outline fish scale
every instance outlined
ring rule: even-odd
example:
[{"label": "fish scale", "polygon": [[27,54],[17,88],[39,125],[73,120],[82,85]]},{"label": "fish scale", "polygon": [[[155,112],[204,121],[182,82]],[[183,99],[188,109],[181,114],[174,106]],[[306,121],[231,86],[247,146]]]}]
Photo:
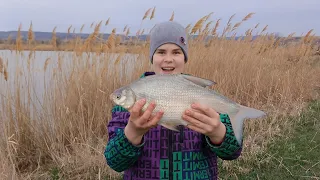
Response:
[{"label": "fish scale", "polygon": [[[157,105],[154,112],[162,110],[166,112],[163,116],[159,123],[162,124],[172,124],[169,122],[178,122],[186,126],[186,122],[181,118],[183,111],[190,107],[191,103],[195,102],[201,98],[201,93],[204,92],[198,89],[193,86],[188,84],[190,82],[178,81],[172,81],[166,78],[162,78],[157,81],[153,82],[148,81],[142,82],[144,87],[147,91],[143,95],[137,94],[137,99],[146,98],[147,102],[144,108],[145,111],[147,107],[151,102],[151,101],[155,101]],[[140,85],[130,87],[134,91],[139,91]],[[157,86],[167,88],[164,90],[161,88],[154,88]],[[189,91],[185,91],[186,88],[193,88]],[[171,98],[164,98],[166,97],[173,97]],[[182,101],[184,103],[178,103]],[[188,97],[188,99],[185,98]]]},{"label": "fish scale", "polygon": [[197,77],[180,74],[176,75],[166,74],[164,75],[154,75],[141,78],[133,82],[128,85],[116,90],[110,97],[112,98],[113,102],[128,109],[138,100],[144,98],[146,99],[146,103],[142,110],[145,111],[148,105],[153,101],[156,103],[156,107],[154,113],[163,109],[164,114],[158,124],[175,131],[178,131],[177,126],[182,125],[187,125],[187,122],[182,119],[183,112],[190,107],[192,103],[197,102],[208,106],[220,113],[224,113],[229,115],[236,136],[239,143],[242,143],[243,125],[245,119],[250,118],[259,118],[267,115],[262,111],[241,105],[207,87],[216,84],[212,81]]}]

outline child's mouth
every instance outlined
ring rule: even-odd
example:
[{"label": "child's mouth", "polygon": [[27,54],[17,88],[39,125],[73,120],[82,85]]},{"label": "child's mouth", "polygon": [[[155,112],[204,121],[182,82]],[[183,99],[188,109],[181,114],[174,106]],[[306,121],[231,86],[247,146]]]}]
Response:
[{"label": "child's mouth", "polygon": [[176,68],[170,67],[165,67],[160,69],[162,69],[162,70],[166,72],[170,72],[174,70]]}]

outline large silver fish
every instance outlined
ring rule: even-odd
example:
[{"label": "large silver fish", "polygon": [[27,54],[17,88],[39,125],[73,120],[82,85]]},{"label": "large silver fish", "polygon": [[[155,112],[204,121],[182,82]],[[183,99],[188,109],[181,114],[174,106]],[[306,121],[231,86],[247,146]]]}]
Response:
[{"label": "large silver fish", "polygon": [[110,95],[110,99],[116,104],[128,109],[132,107],[136,101],[142,98],[146,98],[146,103],[142,110],[145,111],[148,105],[153,101],[156,103],[156,107],[154,111],[164,110],[164,115],[158,124],[175,131],[179,131],[175,128],[179,125],[187,125],[187,122],[182,119],[182,115],[185,110],[190,107],[192,103],[197,102],[208,105],[220,113],[224,113],[229,115],[235,134],[240,145],[243,134],[243,123],[246,118],[258,118],[266,115],[264,112],[256,109],[243,106],[233,101],[211,89],[207,88],[215,84],[215,82],[193,76],[180,74],[176,75],[171,75],[167,74],[165,75],[156,75],[148,76],[139,79],[126,86],[120,88],[116,90]]}]

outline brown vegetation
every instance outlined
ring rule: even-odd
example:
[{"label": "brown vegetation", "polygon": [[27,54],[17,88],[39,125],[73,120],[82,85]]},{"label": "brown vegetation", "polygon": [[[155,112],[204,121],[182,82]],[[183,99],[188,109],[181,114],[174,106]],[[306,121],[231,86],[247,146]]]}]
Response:
[{"label": "brown vegetation", "polygon": [[[44,179],[54,176],[64,177],[66,179],[97,179],[107,177],[116,177],[117,173],[110,170],[106,164],[103,153],[108,138],[106,128],[110,116],[111,104],[108,98],[111,91],[136,79],[145,71],[149,70],[148,49],[148,41],[138,43],[137,39],[131,39],[132,46],[119,46],[119,37],[114,29],[111,35],[107,41],[102,41],[99,37],[100,22],[95,26],[94,31],[84,42],[76,38],[71,45],[74,59],[66,59],[60,54],[56,62],[52,59],[47,59],[43,66],[45,72],[52,65],[52,78],[44,81],[51,81],[50,86],[46,87],[40,112],[34,112],[35,102],[31,101],[30,95],[33,90],[32,77],[33,72],[29,70],[25,72],[23,76],[28,86],[21,88],[20,72],[8,72],[15,74],[16,81],[10,81],[6,67],[5,56],[0,61],[0,83],[9,83],[16,88],[9,93],[0,95],[4,97],[0,103],[0,167],[0,179]],[[224,37],[231,34],[235,37],[235,30],[243,21],[247,21],[253,14],[249,14],[239,23],[231,24],[232,16],[221,36],[216,32],[220,27],[220,19],[215,22],[209,20],[211,13],[194,24],[187,27],[189,34],[198,33],[198,37],[190,40],[190,59],[187,65],[186,73],[214,80],[219,83],[213,87],[225,95],[245,105],[265,110],[269,114],[268,118],[262,120],[246,121],[244,148],[243,154],[240,158],[246,159],[264,148],[265,144],[275,136],[281,136],[281,130],[290,128],[290,124],[294,123],[282,118],[291,113],[299,113],[304,104],[310,100],[316,98],[314,90],[320,84],[320,66],[314,66],[320,59],[315,57],[312,45],[313,36],[310,31],[300,42],[294,44],[280,45],[279,41],[271,34],[264,33],[268,27],[264,27],[258,39],[251,41],[253,29],[257,29],[258,25],[248,30],[244,39],[229,40]],[[128,51],[139,55],[134,62],[124,55]],[[35,49],[31,29],[29,42],[26,46],[30,49]],[[18,37],[14,50],[18,53],[22,51],[21,42]],[[155,15],[155,8],[148,10],[142,20],[146,20],[151,12],[152,19]],[[30,63],[34,62],[34,56],[23,57]],[[120,52],[115,58],[110,56],[112,52]],[[52,46],[56,47],[55,40],[53,35]],[[62,64],[67,60],[72,60],[66,65]],[[124,71],[134,69],[132,74]],[[204,40],[210,34],[209,41]],[[173,13],[170,20],[175,19]],[[130,28],[124,28],[128,32]]]}]

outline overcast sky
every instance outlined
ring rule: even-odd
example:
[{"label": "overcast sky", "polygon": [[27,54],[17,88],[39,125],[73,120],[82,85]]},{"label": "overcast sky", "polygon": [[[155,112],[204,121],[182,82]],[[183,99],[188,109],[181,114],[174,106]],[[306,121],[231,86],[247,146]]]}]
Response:
[{"label": "overcast sky", "polygon": [[236,14],[232,22],[235,24],[247,14],[251,12],[257,13],[250,20],[245,22],[241,27],[238,32],[242,33],[249,28],[253,27],[258,23],[260,23],[259,29],[262,30],[264,26],[268,25],[268,32],[276,32],[285,35],[296,32],[296,35],[306,34],[310,29],[314,29],[314,33],[319,36],[320,32],[320,0],[240,0],[227,1],[207,0],[157,0],[114,0],[112,1],[104,0],[6,0],[0,0],[0,31],[4,31],[17,30],[21,22],[23,30],[27,30],[32,20],[34,31],[47,31],[51,32],[56,25],[58,32],[67,32],[68,27],[72,25],[76,32],[79,32],[81,26],[85,24],[84,32],[92,32],[90,26],[92,22],[106,21],[110,16],[110,23],[107,27],[103,26],[101,32],[109,33],[113,28],[117,28],[117,32],[122,32],[123,28],[128,25],[133,35],[140,27],[142,18],[146,10],[150,8],[156,7],[155,19],[142,22],[142,28],[146,28],[145,32],[149,32],[155,23],[168,20],[174,10],[176,20],[185,26],[190,23],[194,24],[197,20],[213,11],[213,14],[209,20],[215,21],[221,17],[220,31],[224,26],[232,14]]}]

